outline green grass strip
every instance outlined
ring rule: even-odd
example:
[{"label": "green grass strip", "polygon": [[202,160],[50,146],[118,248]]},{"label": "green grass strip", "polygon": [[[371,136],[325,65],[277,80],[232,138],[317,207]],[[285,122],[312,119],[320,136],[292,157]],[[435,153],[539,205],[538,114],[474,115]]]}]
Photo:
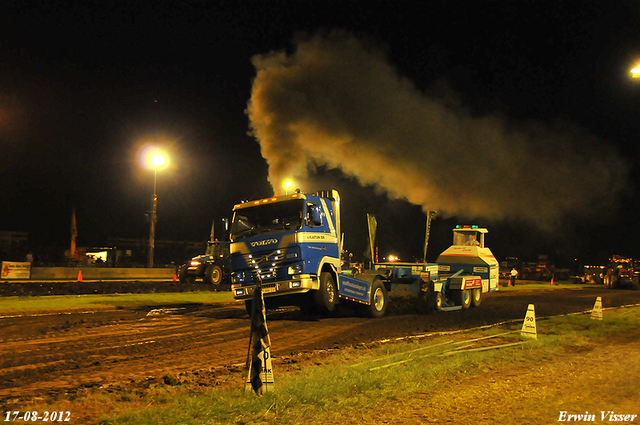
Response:
[{"label": "green grass strip", "polygon": [[147,305],[151,306],[179,304],[201,303],[234,302],[231,292],[180,292],[176,293],[121,294],[56,295],[19,297],[0,297],[0,314],[34,311],[51,310],[63,310],[89,308],[122,307],[142,306]]}]

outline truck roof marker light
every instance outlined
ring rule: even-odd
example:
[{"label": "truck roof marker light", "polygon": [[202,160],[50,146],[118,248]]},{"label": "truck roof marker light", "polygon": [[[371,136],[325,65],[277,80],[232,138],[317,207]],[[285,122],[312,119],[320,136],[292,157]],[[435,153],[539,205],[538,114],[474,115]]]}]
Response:
[{"label": "truck roof marker light", "polygon": [[260,204],[260,201],[258,200],[256,201],[254,201],[253,204],[256,205]]}]

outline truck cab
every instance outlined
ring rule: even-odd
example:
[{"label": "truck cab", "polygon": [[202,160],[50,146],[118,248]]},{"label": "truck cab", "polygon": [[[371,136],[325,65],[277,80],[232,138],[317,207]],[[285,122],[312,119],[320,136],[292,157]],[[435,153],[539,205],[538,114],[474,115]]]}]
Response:
[{"label": "truck cab", "polygon": [[254,286],[260,279],[264,296],[303,294],[319,287],[319,276],[324,271],[340,272],[338,233],[335,222],[335,213],[325,200],[317,196],[295,193],[295,194],[269,198],[235,205],[230,234],[231,248],[232,282],[234,286],[234,295],[236,299],[251,299]]},{"label": "truck cab", "polygon": [[341,261],[340,198],[336,190],[311,194],[297,192],[293,194],[240,203],[234,207],[230,236],[231,241],[230,254],[232,273],[232,291],[235,299],[250,302],[257,284],[261,284],[261,289],[267,306],[290,305],[310,306],[324,313],[334,312],[340,300],[362,304],[366,306],[377,305],[378,310],[373,312],[373,316],[383,314],[386,307],[386,293],[379,283],[374,286],[372,281],[367,281],[342,273]]}]

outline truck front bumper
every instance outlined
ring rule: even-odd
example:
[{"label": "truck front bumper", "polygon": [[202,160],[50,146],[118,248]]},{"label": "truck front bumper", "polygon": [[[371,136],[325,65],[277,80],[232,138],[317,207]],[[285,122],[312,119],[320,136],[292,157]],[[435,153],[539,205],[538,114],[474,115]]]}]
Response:
[{"label": "truck front bumper", "polygon": [[[262,292],[264,297],[272,297],[295,294],[300,294],[308,292],[309,290],[318,289],[319,285],[317,278],[310,276],[300,276],[302,278],[276,282],[263,282],[262,287]],[[241,286],[235,283],[232,287],[232,291],[233,295],[236,300],[247,300],[252,299],[256,286],[257,285]]]}]

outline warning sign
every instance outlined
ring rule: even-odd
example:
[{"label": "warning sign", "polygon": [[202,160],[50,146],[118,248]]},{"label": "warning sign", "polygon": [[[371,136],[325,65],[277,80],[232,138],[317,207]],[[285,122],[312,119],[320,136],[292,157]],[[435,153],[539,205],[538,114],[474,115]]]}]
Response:
[{"label": "warning sign", "polygon": [[[259,361],[263,365],[261,373],[262,388],[262,392],[267,392],[273,390],[274,381],[272,363],[270,353],[270,349],[271,348],[267,347],[258,354]],[[251,360],[249,368],[250,373],[249,374],[246,381],[246,390],[248,391],[252,389],[251,376],[251,372],[253,364],[253,360]]]},{"label": "warning sign", "polygon": [[598,320],[603,320],[602,306],[602,302],[601,297],[597,297],[593,308],[591,314],[591,319]]},{"label": "warning sign", "polygon": [[529,304],[523,325],[521,331],[521,336],[533,339],[537,339],[537,332],[535,314],[535,309],[533,304]]}]

